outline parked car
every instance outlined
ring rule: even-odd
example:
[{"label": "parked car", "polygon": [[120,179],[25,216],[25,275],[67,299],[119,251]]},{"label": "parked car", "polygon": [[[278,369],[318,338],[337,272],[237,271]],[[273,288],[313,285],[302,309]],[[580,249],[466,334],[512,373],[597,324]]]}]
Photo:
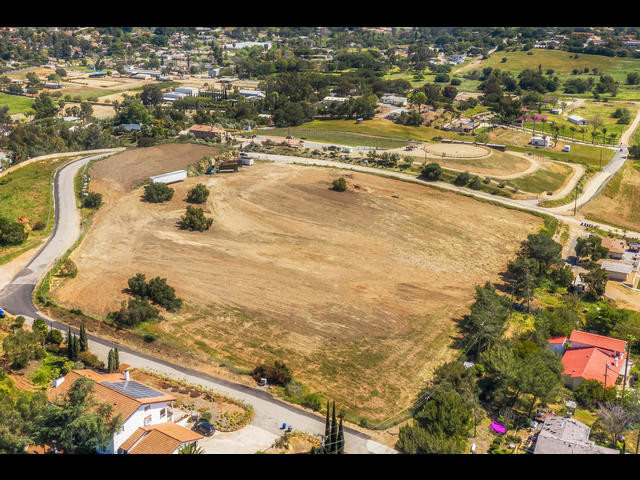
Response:
[{"label": "parked car", "polygon": [[0,318],[5,318],[5,314],[4,310],[0,308]]},{"label": "parked car", "polygon": [[211,436],[215,433],[215,429],[214,428],[210,423],[203,421],[199,421],[194,423],[193,430],[206,436]]}]

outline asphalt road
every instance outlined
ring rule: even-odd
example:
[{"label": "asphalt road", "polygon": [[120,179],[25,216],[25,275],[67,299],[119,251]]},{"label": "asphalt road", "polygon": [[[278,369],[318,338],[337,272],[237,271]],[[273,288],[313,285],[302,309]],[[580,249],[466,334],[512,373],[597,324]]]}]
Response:
[{"label": "asphalt road", "polygon": [[[74,189],[74,177],[78,170],[92,160],[114,154],[107,153],[87,157],[71,162],[57,171],[54,182],[55,214],[55,227],[49,239],[28,265],[0,292],[0,306],[13,315],[24,315],[29,326],[36,316],[43,318],[54,328],[66,333],[68,326],[54,320],[38,310],[32,301],[32,294],[37,283],[63,254],[73,245],[80,235],[80,215],[76,205]],[[202,385],[220,393],[242,400],[254,406],[255,414],[252,425],[279,436],[282,423],[292,425],[295,429],[314,434],[323,434],[325,423],[323,417],[296,407],[275,398],[267,391],[238,384],[171,363],[88,334],[90,350],[100,358],[106,360],[109,349],[118,348],[121,361],[136,368],[144,368],[198,385]],[[372,440],[369,436],[349,427],[345,427],[345,453],[398,453]],[[78,330],[71,328],[72,332],[78,334]]]}]

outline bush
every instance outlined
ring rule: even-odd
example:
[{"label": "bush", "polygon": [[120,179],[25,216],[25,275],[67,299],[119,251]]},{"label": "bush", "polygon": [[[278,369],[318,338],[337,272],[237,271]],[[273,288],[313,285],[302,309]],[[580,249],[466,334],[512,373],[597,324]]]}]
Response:
[{"label": "bush", "polygon": [[32,230],[37,231],[44,230],[46,225],[45,224],[43,221],[40,220],[35,222],[32,228]]},{"label": "bush", "polygon": [[450,83],[454,86],[457,86],[461,84],[461,80],[459,78],[453,77],[455,78],[452,78]]},{"label": "bush", "polygon": [[437,163],[431,163],[422,167],[421,171],[421,175],[426,178],[432,180],[439,180],[442,175],[442,170],[441,166]]},{"label": "bush", "polygon": [[345,191],[347,186],[344,177],[340,177],[340,178],[333,181],[332,184],[332,189],[336,191],[342,192]]},{"label": "bush", "polygon": [[172,198],[175,190],[162,183],[154,183],[146,186],[145,185],[143,199],[146,201],[153,203],[159,203],[173,199]]},{"label": "bush", "polygon": [[78,360],[85,364],[85,366],[95,369],[100,369],[104,368],[104,362],[100,361],[97,356],[87,351],[83,352],[80,352],[78,356]]},{"label": "bush", "polygon": [[314,393],[305,395],[300,405],[310,408],[314,411],[320,411],[325,403],[323,396],[319,393]]},{"label": "bush", "polygon": [[262,377],[267,378],[269,383],[284,386],[290,382],[292,377],[290,369],[285,364],[275,360],[274,366],[264,365],[257,366],[252,373],[252,377],[258,382]]},{"label": "bush", "polygon": [[186,214],[181,219],[178,223],[181,229],[187,229],[191,231],[195,230],[202,231],[208,230],[211,226],[213,222],[213,218],[205,218],[203,209],[189,206],[187,206]]},{"label": "bush", "polygon": [[63,262],[58,272],[58,276],[76,278],[78,271],[76,264],[71,259],[67,258]]},{"label": "bush", "polygon": [[187,201],[191,203],[195,203],[200,204],[204,203],[207,199],[209,195],[209,191],[204,184],[198,184],[188,192],[187,197]]},{"label": "bush", "polygon": [[84,197],[83,204],[84,208],[99,208],[103,204],[102,199],[102,195],[99,193],[90,192]]},{"label": "bush", "polygon": [[57,345],[59,346],[63,341],[63,336],[62,334],[59,330],[53,329],[47,333],[46,340],[49,343],[53,345]]},{"label": "bush", "polygon": [[200,413],[199,419],[202,421],[209,422],[211,422],[212,418],[212,416],[211,412],[207,411]]},{"label": "bush", "polygon": [[450,77],[448,74],[444,73],[441,73],[435,76],[435,82],[442,83],[447,83],[450,81]]},{"label": "bush", "polygon": [[172,312],[177,311],[182,305],[183,301],[176,297],[174,288],[168,285],[165,279],[158,277],[153,278],[147,284],[144,274],[139,273],[132,277],[128,281],[129,291],[136,297],[144,299],[148,299]]},{"label": "bush", "polygon": [[150,137],[140,137],[137,142],[137,147],[142,148],[149,147],[155,145],[156,142],[154,138]]},{"label": "bush", "polygon": [[467,185],[471,178],[470,174],[467,172],[461,172],[456,178],[453,183],[457,186],[463,186]]},{"label": "bush", "polygon": [[13,222],[3,217],[0,217],[0,246],[8,246],[20,244],[26,240],[28,236],[28,232],[25,231],[24,225],[18,222]]},{"label": "bush", "polygon": [[107,319],[119,325],[133,327],[144,321],[155,320],[159,319],[159,311],[148,303],[147,299],[130,299],[126,308],[123,300],[120,311],[111,312],[107,315]]}]

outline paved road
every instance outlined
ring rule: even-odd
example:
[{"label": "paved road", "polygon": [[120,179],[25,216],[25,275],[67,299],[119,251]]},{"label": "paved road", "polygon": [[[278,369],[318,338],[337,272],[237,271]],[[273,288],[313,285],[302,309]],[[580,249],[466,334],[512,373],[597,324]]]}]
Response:
[{"label": "paved road", "polygon": [[[28,265],[0,293],[0,303],[10,314],[26,316],[26,323],[30,325],[36,316],[43,318],[54,328],[66,333],[68,326],[56,321],[38,310],[32,301],[32,294],[36,284],[59,258],[73,245],[80,235],[80,217],[76,204],[74,189],[74,177],[78,170],[92,160],[113,154],[113,152],[83,158],[70,163],[56,172],[54,185],[55,205],[55,226],[52,234],[47,242]],[[320,416],[303,410],[272,397],[268,392],[227,381],[138,352],[91,335],[87,335],[91,351],[105,361],[109,350],[115,347],[119,350],[121,362],[136,368],[147,368],[196,385],[202,385],[226,395],[240,399],[254,406],[255,416],[251,424],[275,435],[281,435],[280,427],[283,422],[293,425],[295,429],[315,434],[324,434],[324,418]],[[345,427],[345,452],[350,453],[398,453],[378,443],[371,440],[369,436],[351,428]],[[79,333],[75,328],[72,332]]]}]

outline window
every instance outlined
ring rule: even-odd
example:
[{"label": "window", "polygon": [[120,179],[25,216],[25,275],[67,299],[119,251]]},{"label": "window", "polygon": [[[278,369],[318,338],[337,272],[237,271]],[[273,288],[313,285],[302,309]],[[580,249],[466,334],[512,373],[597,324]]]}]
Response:
[{"label": "window", "polygon": [[118,430],[118,433],[120,433],[124,432],[124,425],[121,425]]},{"label": "window", "polygon": [[149,416],[145,417],[144,421],[144,425],[147,426],[151,423],[152,419],[152,417],[150,414]]},{"label": "window", "polygon": [[164,418],[166,413],[166,408],[164,408],[160,410],[160,418]]},{"label": "window", "polygon": [[152,406],[149,405],[145,406],[144,411],[148,411],[151,407]]}]

